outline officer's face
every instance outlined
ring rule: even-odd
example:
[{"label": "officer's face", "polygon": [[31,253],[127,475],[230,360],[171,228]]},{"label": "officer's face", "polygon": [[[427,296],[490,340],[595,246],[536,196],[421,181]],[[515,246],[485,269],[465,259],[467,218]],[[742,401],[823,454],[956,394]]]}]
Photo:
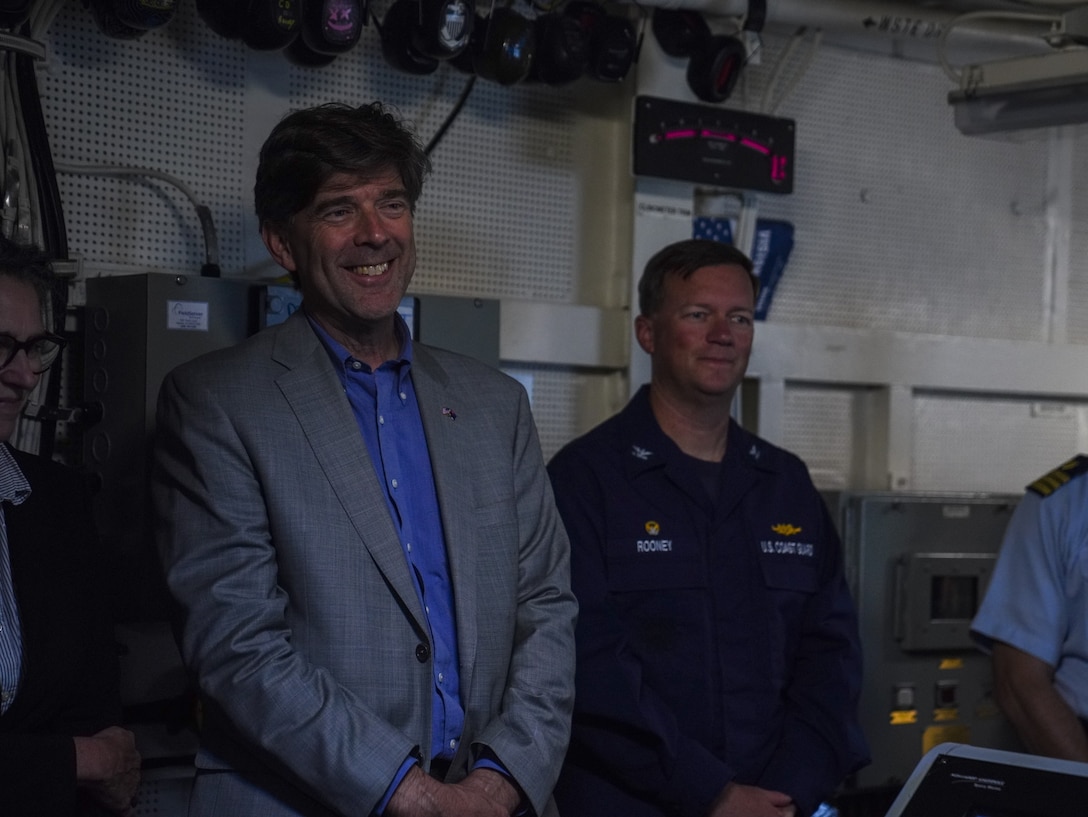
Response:
[{"label": "officer's face", "polygon": [[662,307],[653,316],[639,316],[636,320],[636,336],[641,346],[652,357],[652,382],[655,389],[668,391],[673,397],[682,401],[703,402],[707,398],[732,398],[746,370],[752,345],[754,325],[754,293],[749,275],[742,267],[734,265],[717,265],[699,269],[686,280],[676,275],[666,276]]}]

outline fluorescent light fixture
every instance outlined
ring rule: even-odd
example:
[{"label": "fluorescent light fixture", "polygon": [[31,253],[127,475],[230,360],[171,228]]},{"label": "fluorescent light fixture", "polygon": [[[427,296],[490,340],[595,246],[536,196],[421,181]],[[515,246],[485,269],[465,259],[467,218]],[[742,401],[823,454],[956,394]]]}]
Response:
[{"label": "fluorescent light fixture", "polygon": [[1077,48],[1043,55],[998,61],[970,66],[963,71],[960,88],[949,93],[948,100],[953,107],[955,125],[963,134],[972,135],[1032,129],[1088,122],[1088,49]]}]

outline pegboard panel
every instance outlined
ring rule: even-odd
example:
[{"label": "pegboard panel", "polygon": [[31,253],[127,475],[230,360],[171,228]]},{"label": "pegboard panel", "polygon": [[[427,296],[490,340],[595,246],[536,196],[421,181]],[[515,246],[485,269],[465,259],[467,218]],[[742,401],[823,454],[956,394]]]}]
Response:
[{"label": "pegboard panel", "polygon": [[851,480],[853,434],[856,426],[855,395],[847,389],[805,384],[791,384],[786,388],[783,422],[783,446],[803,459],[817,488],[824,490],[841,490],[850,486]]},{"label": "pegboard panel", "polygon": [[[946,101],[950,80],[935,66],[824,46],[776,114],[797,119],[796,182],[793,196],[761,195],[758,200],[760,216],[786,219],[796,225],[795,247],[771,308],[769,321],[1023,340],[1043,340],[1042,295],[1046,262],[1047,145],[965,137],[954,129],[952,112]],[[747,100],[759,100],[781,43],[768,39],[762,65],[750,72]]]},{"label": "pegboard panel", "polygon": [[[220,258],[224,270],[242,269],[242,193],[253,181],[242,177],[242,147],[246,87],[242,47],[215,36],[199,19],[192,3],[181,3],[171,24],[135,40],[111,39],[98,30],[89,11],[77,3],[68,3],[48,31],[49,57],[38,76],[53,157],[59,163],[149,168],[176,177],[213,211],[219,236]],[[144,271],[151,269],[198,272],[204,260],[203,234],[191,203],[173,186],[161,180],[61,174],[59,180],[71,251],[97,270]]]},{"label": "pegboard panel", "polygon": [[913,406],[914,416],[913,489],[924,491],[965,491],[1021,493],[1027,484],[1083,449],[1088,403],[1051,403],[993,397],[916,394]]},{"label": "pegboard panel", "polygon": [[565,444],[588,429],[579,426],[579,406],[585,390],[594,386],[593,382],[606,375],[574,371],[541,365],[535,366],[503,367],[504,372],[517,379],[525,385],[530,396],[533,416],[537,426],[544,458],[546,462]]},{"label": "pegboard panel", "polygon": [[[444,63],[433,76],[402,75],[384,64],[375,26],[366,27],[357,46],[322,68],[298,67],[279,54],[255,58],[240,42],[221,39],[203,23],[192,4],[184,3],[170,24],[134,40],[110,39],[99,31],[86,9],[69,6],[50,30],[51,56],[41,82],[54,155],[62,163],[147,167],[177,176],[211,207],[217,224],[224,275],[275,273],[255,235],[251,216],[254,155],[271,122],[290,110],[329,101],[359,103],[379,98],[413,124],[421,142],[427,143],[453,108],[469,77]],[[573,89],[523,85],[510,89],[480,80],[432,158],[435,166],[417,213],[418,272],[413,288],[425,292],[572,301],[578,264],[580,178],[574,168]],[[64,175],[60,182],[72,247],[91,266],[108,271],[198,270],[203,260],[203,238],[190,203],[168,184],[157,180]]]},{"label": "pegboard panel", "polygon": [[[526,85],[508,88],[478,79],[462,111],[432,154],[433,170],[416,213],[419,260],[414,286],[422,291],[494,297],[510,297],[567,302],[573,299],[581,183],[574,166],[575,123],[570,89]],[[374,31],[333,71],[289,68],[290,108],[301,108],[328,100],[359,101],[378,99],[393,106],[409,122],[426,145],[451,111],[470,77],[445,64],[434,75],[419,77],[390,71],[382,62]]]}]

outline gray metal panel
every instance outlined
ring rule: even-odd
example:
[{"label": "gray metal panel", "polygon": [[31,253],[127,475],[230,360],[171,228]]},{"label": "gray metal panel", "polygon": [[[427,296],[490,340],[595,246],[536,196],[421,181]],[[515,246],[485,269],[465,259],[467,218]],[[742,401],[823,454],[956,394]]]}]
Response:
[{"label": "gray metal panel", "polygon": [[417,317],[418,327],[418,338],[421,342],[458,352],[475,358],[495,368],[499,367],[500,307],[498,300],[478,298],[467,298],[433,295],[418,295],[417,299],[419,312]]},{"label": "gray metal panel", "polygon": [[[999,550],[1004,530],[1019,497],[995,495],[874,493],[842,495],[843,535],[848,574],[857,603],[865,668],[860,709],[863,728],[870,744],[873,764],[857,773],[858,788],[903,784],[925,752],[939,743],[953,741],[1000,749],[1020,748],[1007,721],[1000,714],[992,696],[992,675],[989,658],[962,639],[965,620],[958,621],[961,632],[915,633],[913,639],[904,636],[903,617],[911,615],[910,603],[925,616],[929,609],[924,599],[914,597],[925,592],[936,559],[948,561],[947,575],[955,575],[957,568],[974,575]],[[939,646],[947,636],[958,646]],[[926,649],[927,637],[938,646]],[[913,694],[913,702],[896,696]],[[986,588],[978,586],[978,601]],[[911,561],[920,567],[912,572]]]},{"label": "gray metal panel", "polygon": [[[200,354],[236,343],[251,333],[251,308],[256,296],[253,282],[152,273],[91,279],[87,283],[85,399],[102,406],[102,420],[86,432],[84,439],[84,461],[88,470],[102,481],[95,503],[96,520],[102,540],[124,560],[120,566],[130,580],[122,585],[133,589],[130,614],[162,609],[165,598],[151,577],[157,574],[148,540],[146,499],[150,446],[154,428],[155,401],[163,378],[173,367]],[[170,314],[171,303],[194,304],[208,319],[204,329],[201,321]]]}]

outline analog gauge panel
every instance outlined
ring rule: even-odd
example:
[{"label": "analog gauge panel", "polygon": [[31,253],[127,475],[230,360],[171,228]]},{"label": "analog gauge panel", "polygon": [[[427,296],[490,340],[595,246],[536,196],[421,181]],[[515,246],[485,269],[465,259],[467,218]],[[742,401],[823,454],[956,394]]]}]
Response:
[{"label": "analog gauge panel", "polygon": [[794,120],[711,106],[639,95],[635,101],[633,167],[634,174],[694,183],[789,195],[793,190],[795,133],[796,125]]}]

